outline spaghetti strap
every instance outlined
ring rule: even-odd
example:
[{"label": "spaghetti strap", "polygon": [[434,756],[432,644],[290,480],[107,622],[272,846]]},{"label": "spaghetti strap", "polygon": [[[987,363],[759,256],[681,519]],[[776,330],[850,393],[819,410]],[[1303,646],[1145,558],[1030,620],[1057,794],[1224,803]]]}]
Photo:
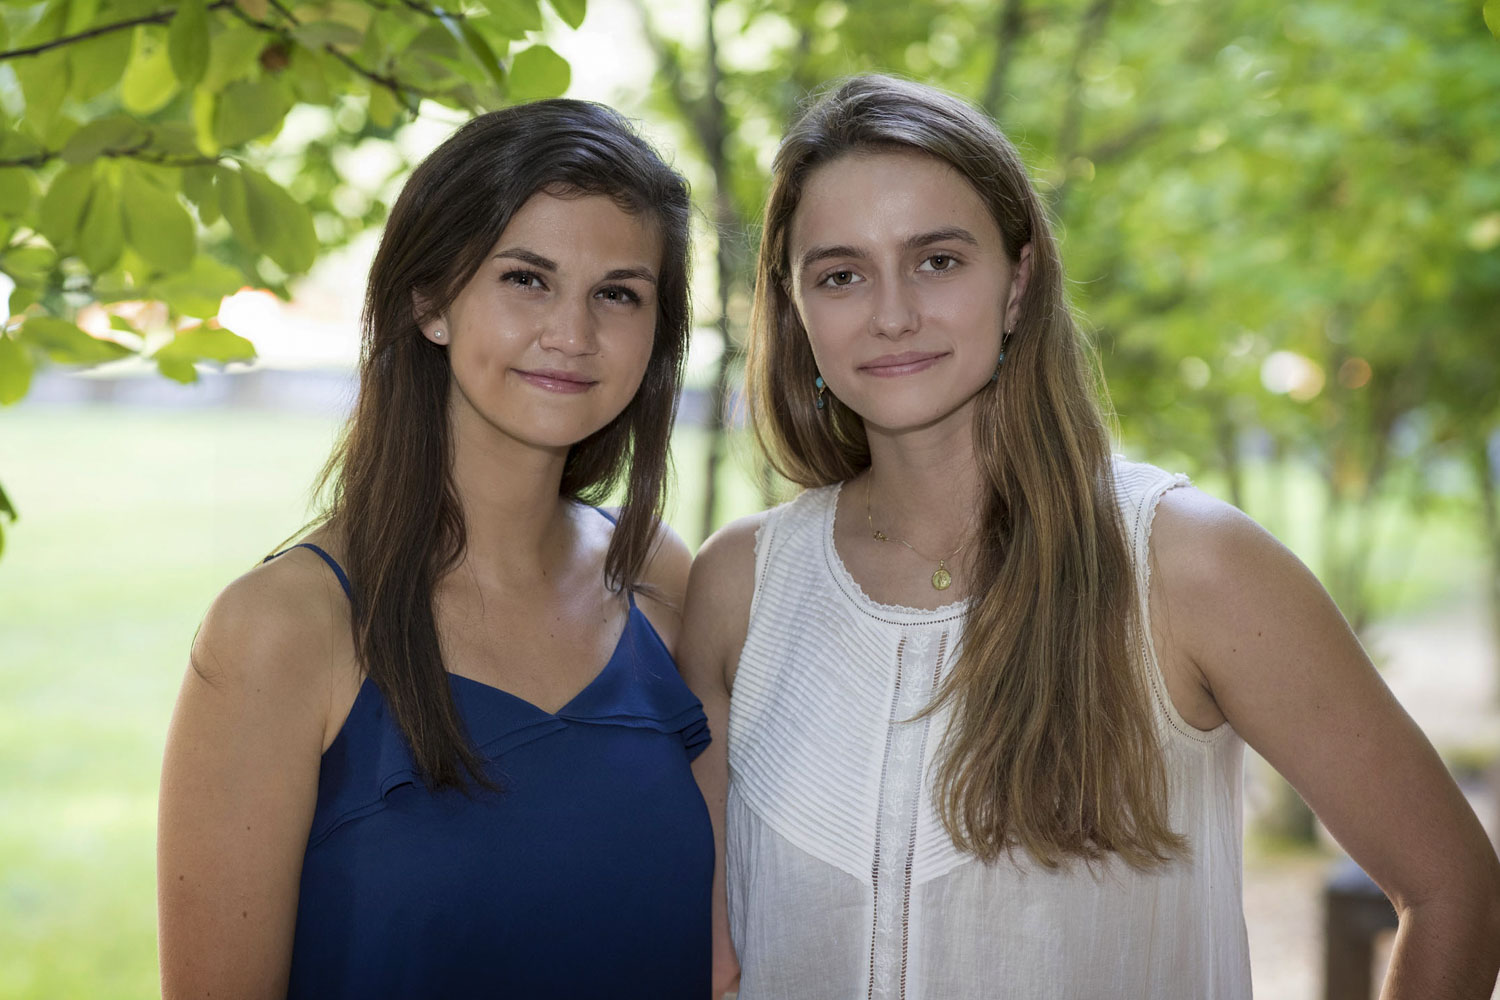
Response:
[{"label": "spaghetti strap", "polygon": [[[602,507],[592,507],[595,511],[607,520],[613,525],[618,525],[618,518]],[[626,589],[628,604],[631,609],[636,609],[636,603],[634,599],[634,592],[633,588],[627,586]]]},{"label": "spaghetti strap", "polygon": [[327,552],[316,544],[306,542],[302,542],[266,557],[262,562],[268,562],[294,548],[305,548],[310,550],[320,557],[332,570],[345,593],[347,598],[353,601],[352,587],[345,572],[338,562]]}]

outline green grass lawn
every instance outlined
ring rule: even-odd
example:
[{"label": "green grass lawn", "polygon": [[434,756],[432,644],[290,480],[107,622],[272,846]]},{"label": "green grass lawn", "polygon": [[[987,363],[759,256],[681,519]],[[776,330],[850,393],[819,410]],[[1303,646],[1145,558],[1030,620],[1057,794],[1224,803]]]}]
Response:
[{"label": "green grass lawn", "polygon": [[[0,413],[0,478],[22,517],[7,529],[0,574],[0,881],[0,998],[137,998],[157,995],[154,884],[155,796],[165,730],[193,631],[215,592],[304,522],[308,488],[330,447],[337,427],[327,419],[241,411],[165,411],[30,406]],[[1471,585],[1478,562],[1463,519],[1450,510],[1422,529],[1423,559],[1391,556],[1391,565],[1406,564],[1398,596],[1403,608]],[[690,544],[697,545],[704,437],[685,430],[676,442],[679,485],[672,520]],[[755,510],[759,500],[741,461],[731,461],[725,477],[724,514],[729,517]],[[1311,528],[1299,523],[1288,533],[1301,538]]]}]

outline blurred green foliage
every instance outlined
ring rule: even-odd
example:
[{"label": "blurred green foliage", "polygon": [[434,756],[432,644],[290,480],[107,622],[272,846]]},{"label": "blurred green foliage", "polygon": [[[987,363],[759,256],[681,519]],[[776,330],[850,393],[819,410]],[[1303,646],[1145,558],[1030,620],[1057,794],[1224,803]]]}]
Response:
[{"label": "blurred green foliage", "polygon": [[[335,164],[335,153],[392,133],[425,100],[471,112],[562,93],[570,83],[568,63],[534,37],[544,25],[538,0],[491,0],[440,7],[418,0],[36,0],[0,4],[0,269],[15,285],[0,341],[0,406],[24,398],[37,363],[88,365],[134,355],[149,356],[167,378],[191,383],[198,363],[253,359],[253,346],[214,321],[220,299],[248,283],[286,294],[288,280],[308,271],[320,253],[383,221],[386,208],[377,198],[352,198]],[[142,300],[161,302],[166,311],[113,313],[108,330],[84,331],[75,322],[85,306]],[[583,21],[585,0],[553,0],[551,7],[572,28]],[[294,109],[303,111],[290,141],[277,143]],[[0,527],[14,512],[0,493]]]},{"label": "blurred green foliage", "polygon": [[[776,136],[808,92],[833,76],[887,70],[944,86],[982,104],[1018,143],[1058,221],[1075,303],[1096,340],[1125,439],[1152,455],[1219,478],[1231,500],[1246,507],[1245,465],[1253,457],[1309,463],[1326,489],[1323,578],[1357,626],[1373,611],[1368,557],[1384,497],[1419,508],[1450,485],[1486,506],[1488,548],[1500,568],[1500,518],[1494,510],[1492,442],[1500,424],[1500,94],[1500,51],[1477,2],[1352,0],[1273,4],[1258,0],[985,0],[865,0],[703,0],[696,23],[656,16],[637,0],[662,65],[654,106],[704,164],[716,195],[729,366],[747,317],[755,227]],[[1256,515],[1276,521],[1275,502]]]}]

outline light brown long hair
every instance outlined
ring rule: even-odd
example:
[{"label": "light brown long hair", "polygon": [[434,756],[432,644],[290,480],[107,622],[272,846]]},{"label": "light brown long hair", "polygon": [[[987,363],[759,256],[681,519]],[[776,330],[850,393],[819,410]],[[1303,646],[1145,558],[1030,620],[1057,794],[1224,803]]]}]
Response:
[{"label": "light brown long hair", "polygon": [[[465,525],[452,474],[448,406],[451,376],[447,351],[422,336],[417,323],[444,310],[480,267],[516,211],[537,191],[604,195],[659,226],[663,241],[653,347],[642,384],[623,412],[604,428],[572,447],[565,462],[560,495],[597,505],[624,480],[623,510],[607,551],[605,577],[612,587],[634,588],[647,559],[665,502],[669,441],[690,327],[688,244],[690,202],[687,184],[616,112],[595,103],[554,99],[483,114],[467,123],[424,160],[407,181],[388,219],[368,280],[364,311],[359,395],[352,417],[321,478],[329,500],[318,520],[330,523],[343,539],[353,594],[353,632],[359,663],[383,695],[431,786],[466,787],[468,778],[489,786],[452,699],[434,622],[434,585],[458,562],[466,543]],[[431,312],[415,315],[414,292]]]},{"label": "light brown long hair", "polygon": [[851,78],[817,98],[790,128],[778,152],[765,214],[747,356],[748,400],[755,433],[773,468],[802,487],[816,487],[850,479],[871,464],[861,417],[830,395],[822,411],[814,405],[816,364],[789,291],[788,232],[808,175],[846,155],[893,150],[917,151],[947,163],[969,182],[991,211],[1013,266],[1028,242],[1032,248],[1030,277],[997,381],[980,392],[974,414],[975,455],[984,491],[962,652],[933,704],[953,706],[935,777],[937,807],[957,846],[987,861],[1020,846],[1049,869],[1077,857],[1092,862],[1115,854],[1139,869],[1161,865],[1187,848],[1167,823],[1166,772],[1135,644],[1144,626],[1122,520],[1115,500],[1110,448],[1088,351],[1065,299],[1061,262],[1045,211],[1013,146],[987,117],[951,95],[907,81],[874,75]]}]

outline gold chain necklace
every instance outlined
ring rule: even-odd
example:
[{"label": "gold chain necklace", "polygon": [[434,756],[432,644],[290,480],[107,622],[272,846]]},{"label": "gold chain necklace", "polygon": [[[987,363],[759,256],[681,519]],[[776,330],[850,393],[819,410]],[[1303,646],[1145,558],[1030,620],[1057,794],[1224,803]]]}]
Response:
[{"label": "gold chain necklace", "polygon": [[[871,531],[872,538],[880,542],[894,541],[898,542],[927,562],[933,561],[931,557],[922,553],[905,539],[888,535],[884,532],[874,527],[871,509],[871,479],[866,480],[866,505],[867,523]],[[936,560],[938,565],[931,577],[931,584],[935,590],[942,591],[948,589],[952,582],[952,575],[946,567],[946,562],[955,559],[968,546],[968,538],[960,546],[947,556]]]}]

